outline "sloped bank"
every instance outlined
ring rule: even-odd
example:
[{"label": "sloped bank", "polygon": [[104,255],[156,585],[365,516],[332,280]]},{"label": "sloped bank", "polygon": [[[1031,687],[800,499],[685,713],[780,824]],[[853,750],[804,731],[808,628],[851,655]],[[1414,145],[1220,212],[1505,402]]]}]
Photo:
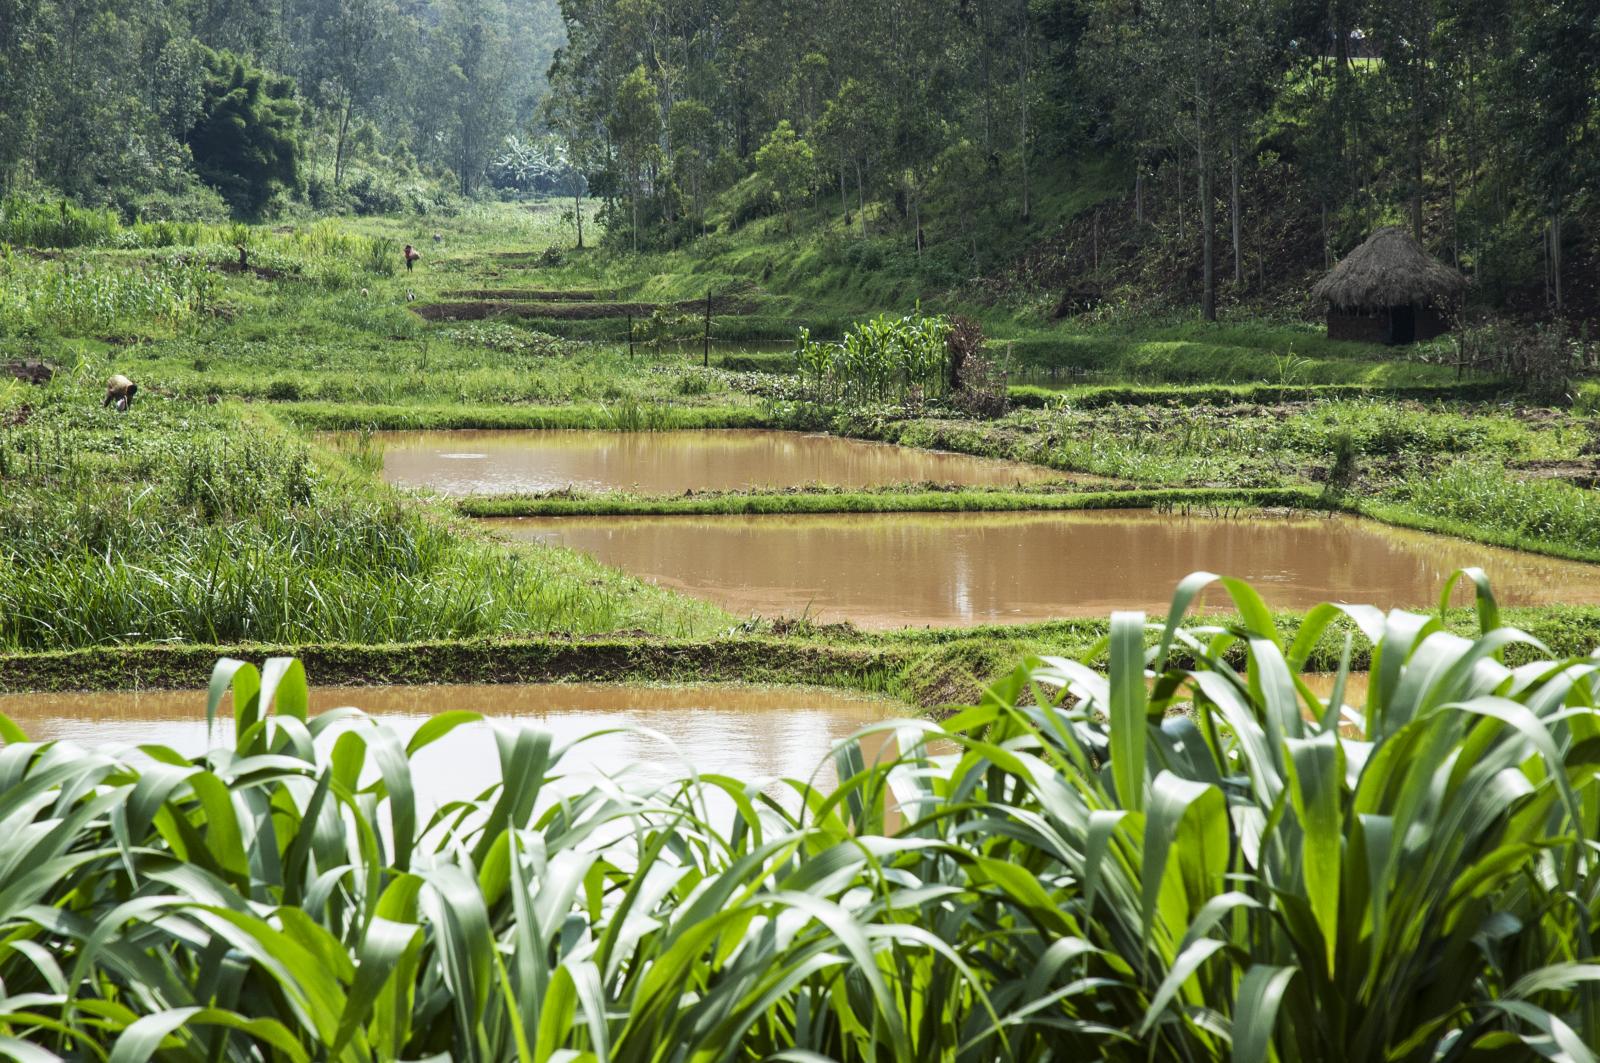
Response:
[{"label": "sloped bank", "polygon": [[131,645],[0,656],[0,692],[133,689],[191,689],[205,686],[218,657],[253,659],[274,656],[297,656],[321,682],[331,685],[371,685],[445,683],[524,683],[566,681],[672,681],[782,683],[887,691],[917,653],[906,648],[867,644],[843,645],[799,639],[750,636],[697,640],[657,639],[621,635],[579,639],[513,637],[373,645]]}]

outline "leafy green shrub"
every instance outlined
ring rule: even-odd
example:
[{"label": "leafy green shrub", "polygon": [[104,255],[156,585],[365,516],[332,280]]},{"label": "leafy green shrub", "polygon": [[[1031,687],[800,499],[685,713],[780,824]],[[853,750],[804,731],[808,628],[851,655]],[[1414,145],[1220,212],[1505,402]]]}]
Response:
[{"label": "leafy green shrub", "polygon": [[1600,415],[1600,381],[1585,381],[1573,387],[1572,396],[1572,412],[1577,415],[1584,416],[1595,416]]},{"label": "leafy green shrub", "polygon": [[355,212],[359,215],[373,215],[396,214],[405,211],[410,204],[400,190],[368,170],[358,174],[346,187],[345,192],[355,205]]},{"label": "leafy green shrub", "polygon": [[678,376],[673,386],[674,393],[681,396],[703,396],[710,392],[711,387],[709,378],[702,374],[689,372]]},{"label": "leafy green shrub", "polygon": [[65,249],[113,245],[120,230],[120,220],[112,210],[80,207],[65,200],[48,201],[13,195],[0,200],[0,243],[25,247]]},{"label": "leafy green shrub", "polygon": [[296,381],[288,379],[278,379],[269,383],[266,393],[268,399],[274,401],[298,401],[301,397],[301,390],[299,385]]},{"label": "leafy green shrub", "polygon": [[[1481,638],[1458,638],[1430,617],[1324,605],[1286,647],[1254,591],[1228,580],[1240,625],[1179,629],[1177,620],[1209,575],[1181,585],[1168,625],[1150,631],[1139,613],[1113,615],[1106,675],[1068,659],[1033,660],[948,722],[886,722],[836,747],[833,791],[796,779],[775,788],[718,776],[652,786],[627,779],[557,795],[563,751],[537,722],[493,723],[500,777],[423,820],[414,757],[457,728],[488,726],[477,713],[451,712],[429,720],[408,740],[352,709],[309,719],[305,673],[297,661],[218,662],[209,691],[208,722],[231,689],[234,743],[197,760],[146,745],[153,763],[27,738],[0,717],[10,829],[0,840],[2,1034],[81,1055],[145,1058],[157,1049],[212,1058],[575,1058],[1271,1060],[1584,1058],[1600,1037],[1597,894],[1596,661],[1590,658],[1503,667],[1498,651],[1529,637],[1498,626],[1493,601],[1480,581]],[[1373,644],[1373,680],[1350,710],[1344,673],[1324,700],[1298,674],[1310,645],[1342,614]]]},{"label": "leafy green shrub", "polygon": [[180,191],[154,191],[141,194],[126,202],[124,208],[126,216],[149,222],[167,221],[216,223],[224,221],[228,216],[228,205],[216,191],[195,180]]}]

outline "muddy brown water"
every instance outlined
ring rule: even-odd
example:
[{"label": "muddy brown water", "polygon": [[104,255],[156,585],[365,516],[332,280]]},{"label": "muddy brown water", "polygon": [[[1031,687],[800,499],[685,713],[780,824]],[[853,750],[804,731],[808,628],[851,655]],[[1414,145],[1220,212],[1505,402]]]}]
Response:
[{"label": "muddy brown water", "polygon": [[[1600,566],[1569,562],[1398,529],[1354,518],[1313,516],[1212,518],[1133,510],[1067,513],[931,514],[509,519],[485,522],[504,535],[569,546],[660,584],[711,600],[735,613],[850,621],[870,629],[1030,622],[1055,618],[1102,617],[1119,608],[1165,613],[1178,582],[1192,571],[1207,570],[1245,579],[1276,609],[1303,609],[1327,600],[1430,609],[1452,570],[1475,564],[1487,569],[1501,605],[1600,604]],[[1223,609],[1228,599],[1214,587],[1202,604]]]},{"label": "muddy brown water", "polygon": [[[649,783],[668,782],[696,772],[727,774],[745,780],[794,778],[832,787],[835,778],[829,754],[834,744],[870,724],[911,713],[902,703],[828,689],[734,685],[650,687],[616,685],[538,684],[312,688],[311,713],[353,705],[393,726],[407,740],[428,717],[450,710],[472,710],[493,718],[534,721],[552,731],[556,748],[607,731],[580,743],[562,760],[562,791],[581,790],[601,773]],[[204,691],[0,695],[0,709],[34,740],[66,739],[97,748],[128,749],[141,744],[165,745],[190,758],[233,741],[234,731],[227,700],[208,744]],[[419,753],[412,764],[421,796],[428,807],[475,795],[498,778],[498,761],[491,728],[482,722],[463,726]],[[355,724],[340,723],[318,742],[322,746]]]},{"label": "muddy brown water", "polygon": [[571,488],[583,491],[626,491],[652,495],[771,486],[783,488],[815,483],[857,488],[923,481],[979,486],[1001,486],[1065,478],[1065,474],[1031,465],[803,433],[757,430],[697,430],[658,432],[566,430],[466,430],[437,432],[386,432],[375,435],[384,448],[384,479],[397,485],[432,488],[446,495],[533,493]]}]

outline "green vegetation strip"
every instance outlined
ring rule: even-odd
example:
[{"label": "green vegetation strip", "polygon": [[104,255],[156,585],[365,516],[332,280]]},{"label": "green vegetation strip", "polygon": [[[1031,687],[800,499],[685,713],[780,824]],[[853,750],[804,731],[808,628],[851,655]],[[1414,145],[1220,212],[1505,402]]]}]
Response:
[{"label": "green vegetation strip", "polygon": [[756,407],[681,407],[660,405],[576,406],[572,407],[427,405],[408,406],[305,402],[280,404],[274,408],[279,415],[303,427],[316,430],[350,430],[363,428],[381,430],[523,429],[599,429],[656,430],[771,427],[771,420]]},{"label": "green vegetation strip", "polygon": [[1205,406],[1357,399],[1488,401],[1503,399],[1509,390],[1505,382],[1476,380],[1464,383],[1412,386],[1329,384],[1305,385],[1246,384],[1140,385],[1086,385],[1054,388],[1032,385],[1013,385],[1007,390],[1013,407],[1035,409],[1064,404],[1085,408],[1119,405],[1156,405]]},{"label": "green vegetation strip", "polygon": [[553,638],[506,638],[432,641],[377,645],[343,644],[284,646],[135,645],[0,656],[0,692],[144,689],[197,689],[205,686],[217,657],[297,656],[313,670],[319,682],[332,685],[463,683],[530,683],[555,681],[660,682],[676,681],[786,683],[884,690],[919,652],[911,647],[830,644],[819,640],[749,636],[696,640],[649,639],[616,636],[577,640]]},{"label": "green vegetation strip", "polygon": [[788,493],[763,492],[647,497],[618,494],[474,497],[458,502],[459,512],[472,517],[561,516],[601,516],[871,513],[983,512],[1168,508],[1184,506],[1213,507],[1316,507],[1320,493],[1308,488],[1230,489],[1192,489],[1065,492],[994,490],[901,490]]},{"label": "green vegetation strip", "polygon": [[[100,646],[71,650],[0,655],[0,693],[142,689],[199,689],[219,656],[246,658],[292,655],[308,663],[321,684],[342,686],[459,683],[612,682],[742,682],[826,686],[892,694],[925,711],[974,701],[1021,658],[1049,655],[1102,660],[1109,624],[1102,618],[1077,618],[1022,625],[909,629],[868,634],[844,625],[785,624],[787,635],[753,633],[701,639],[669,639],[617,634],[577,639],[554,637],[505,637],[378,644],[219,645],[182,644]],[[1549,606],[1502,610],[1502,621],[1537,638],[1550,652],[1562,656],[1586,656],[1600,645],[1600,606]],[[1306,669],[1330,672],[1338,667],[1346,631],[1354,635],[1351,666],[1364,671],[1370,664],[1370,645],[1351,624],[1335,624],[1307,650]],[[1306,618],[1300,613],[1272,613],[1272,628],[1283,641],[1294,640]],[[1471,609],[1453,609],[1441,617],[1446,630],[1469,636],[1477,624]],[[1509,646],[1506,659],[1514,664],[1534,659],[1533,647]],[[1239,618],[1212,613],[1203,622],[1235,626]],[[1173,660],[1192,660],[1180,647]]]},{"label": "green vegetation strip", "polygon": [[[1552,538],[1536,529],[1497,526],[1493,524],[1430,513],[1402,503],[1349,499],[1337,504],[1340,510],[1399,527],[1464,539],[1474,542],[1587,563],[1600,563],[1600,547],[1595,539],[1565,540]],[[1554,484],[1575,494],[1585,489]]]}]

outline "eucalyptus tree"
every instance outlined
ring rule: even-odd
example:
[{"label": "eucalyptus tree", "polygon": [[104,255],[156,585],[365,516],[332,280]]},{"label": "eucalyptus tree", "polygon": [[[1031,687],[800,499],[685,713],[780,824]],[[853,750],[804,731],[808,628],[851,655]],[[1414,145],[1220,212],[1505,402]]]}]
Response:
[{"label": "eucalyptus tree", "polygon": [[394,0],[316,0],[311,12],[308,54],[305,60],[306,82],[332,111],[334,130],[334,186],[342,186],[348,161],[347,148],[353,121],[358,114],[375,112],[385,92],[401,74],[398,37],[401,26],[400,10]]},{"label": "eucalyptus tree", "polygon": [[641,212],[640,205],[646,169],[659,149],[661,122],[656,90],[644,68],[641,64],[623,79],[606,122],[627,179],[631,210],[630,242],[633,250],[638,250]]},{"label": "eucalyptus tree", "polygon": [[557,52],[550,71],[550,92],[542,101],[541,114],[543,122],[564,144],[567,158],[578,250],[584,248],[582,202],[587,176],[597,161],[601,148],[602,130],[584,90],[585,71],[575,70],[564,50]]},{"label": "eucalyptus tree", "polygon": [[755,155],[756,175],[766,193],[783,214],[786,232],[791,232],[794,209],[807,195],[815,169],[814,153],[810,145],[798,136],[788,121],[783,119],[772,131]]},{"label": "eucalyptus tree", "polygon": [[673,104],[668,116],[668,136],[673,149],[672,161],[675,179],[688,184],[695,220],[704,235],[705,228],[705,188],[716,133],[714,115],[706,104],[696,98],[684,98]]},{"label": "eucalyptus tree", "polygon": [[1378,72],[1387,104],[1390,138],[1403,145],[1405,159],[1403,181],[1413,235],[1420,241],[1424,238],[1424,207],[1427,154],[1439,121],[1443,91],[1436,54],[1436,34],[1439,24],[1439,11],[1434,0],[1413,0],[1409,2],[1379,2],[1372,6],[1373,31],[1383,60]]},{"label": "eucalyptus tree", "polygon": [[0,189],[7,188],[20,176],[31,156],[32,145],[38,130],[39,106],[45,87],[45,71],[51,44],[42,6],[32,0],[0,0]]},{"label": "eucalyptus tree", "polygon": [[1531,203],[1548,218],[1545,231],[1547,283],[1551,306],[1557,315],[1565,314],[1566,303],[1563,273],[1566,217],[1577,194],[1600,175],[1600,156],[1594,131],[1597,72],[1600,68],[1600,3],[1595,0],[1567,0],[1561,3],[1519,5],[1512,18],[1514,57],[1509,87],[1522,105],[1507,109],[1507,136],[1516,154]]}]

